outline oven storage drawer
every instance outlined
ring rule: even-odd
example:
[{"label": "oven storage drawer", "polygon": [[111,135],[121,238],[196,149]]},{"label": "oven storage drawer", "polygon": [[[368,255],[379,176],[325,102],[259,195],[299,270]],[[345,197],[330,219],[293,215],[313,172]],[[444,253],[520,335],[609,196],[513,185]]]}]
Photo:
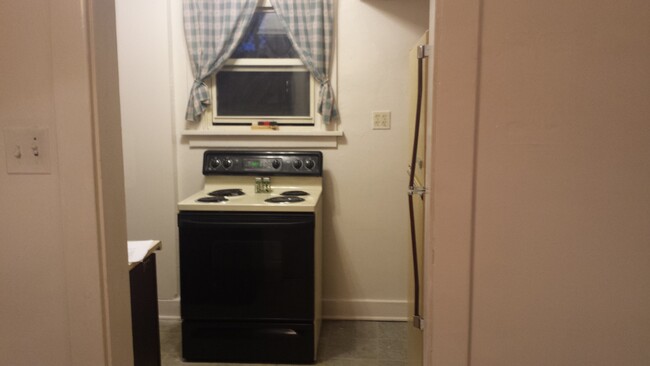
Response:
[{"label": "oven storage drawer", "polygon": [[208,212],[179,212],[178,222],[180,245],[181,314],[184,320],[266,321],[305,322],[314,321],[314,213]]},{"label": "oven storage drawer", "polygon": [[314,324],[303,324],[289,323],[285,324],[247,323],[234,323],[191,321],[184,320],[182,327],[183,346],[182,348],[183,358],[188,361],[235,362],[309,363],[315,362],[314,345]]}]

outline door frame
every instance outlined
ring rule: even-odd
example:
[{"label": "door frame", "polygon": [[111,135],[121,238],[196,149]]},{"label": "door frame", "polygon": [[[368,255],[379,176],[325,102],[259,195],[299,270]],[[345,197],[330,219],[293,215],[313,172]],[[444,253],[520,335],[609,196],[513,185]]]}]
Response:
[{"label": "door frame", "polygon": [[428,168],[427,186],[432,191],[428,196],[425,230],[425,262],[424,315],[426,322],[424,334],[424,365],[469,365],[471,352],[472,268],[474,233],[474,221],[477,129],[477,95],[479,83],[479,68],[481,17],[481,0],[430,0],[430,27],[433,31],[432,89],[428,120],[431,126],[427,130],[427,159]]}]

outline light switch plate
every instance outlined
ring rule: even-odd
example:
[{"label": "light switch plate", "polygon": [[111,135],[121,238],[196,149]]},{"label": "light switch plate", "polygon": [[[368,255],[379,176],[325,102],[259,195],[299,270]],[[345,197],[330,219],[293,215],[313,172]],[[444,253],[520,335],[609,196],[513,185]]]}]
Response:
[{"label": "light switch plate", "polygon": [[49,137],[49,132],[48,128],[40,127],[13,127],[4,129],[4,139],[7,173],[12,174],[51,174],[51,163]]}]

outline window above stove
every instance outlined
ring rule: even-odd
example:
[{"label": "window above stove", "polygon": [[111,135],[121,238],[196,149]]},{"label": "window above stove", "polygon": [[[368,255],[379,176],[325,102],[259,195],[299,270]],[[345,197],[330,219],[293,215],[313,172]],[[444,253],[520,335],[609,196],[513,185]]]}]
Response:
[{"label": "window above stove", "polygon": [[[337,137],[344,135],[338,129],[338,121],[333,121],[328,125],[322,123],[320,114],[316,112],[319,89],[318,84],[300,59],[289,38],[280,19],[267,0],[256,11],[249,26],[233,54],[222,69],[206,81],[211,94],[211,103],[199,123],[187,123],[183,135],[189,138],[190,146],[205,147],[239,147],[243,144],[254,147],[337,147]],[[336,95],[336,46],[332,50],[334,55],[330,79]]]},{"label": "window above stove", "polygon": [[272,8],[262,7],[255,12],[245,33],[230,59],[222,69],[212,77],[211,93],[212,101],[212,125],[217,126],[254,126],[260,121],[270,121],[281,126],[314,126],[318,122],[315,111],[316,82],[300,59],[287,34],[280,18]]}]

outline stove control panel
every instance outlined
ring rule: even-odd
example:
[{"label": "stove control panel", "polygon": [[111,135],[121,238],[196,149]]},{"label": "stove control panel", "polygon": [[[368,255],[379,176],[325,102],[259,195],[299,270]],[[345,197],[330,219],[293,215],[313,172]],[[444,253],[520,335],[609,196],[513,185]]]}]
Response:
[{"label": "stove control panel", "polygon": [[271,176],[276,175],[299,176],[322,176],[322,153],[317,151],[278,152],[268,151],[266,152],[250,151],[209,150],[204,153],[203,166],[203,175],[266,175]]}]

